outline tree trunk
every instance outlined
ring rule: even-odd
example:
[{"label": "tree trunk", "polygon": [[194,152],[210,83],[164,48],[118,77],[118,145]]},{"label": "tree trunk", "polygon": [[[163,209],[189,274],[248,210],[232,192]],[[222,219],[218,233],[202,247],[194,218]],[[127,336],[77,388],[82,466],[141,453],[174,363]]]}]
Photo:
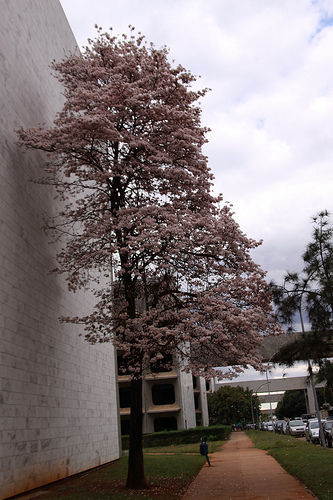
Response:
[{"label": "tree trunk", "polygon": [[142,413],[142,379],[140,379],[131,381],[131,406],[130,425],[129,448],[129,452],[128,471],[126,487],[134,489],[142,489],[148,487],[145,479],[142,443],[142,424],[143,420]]}]

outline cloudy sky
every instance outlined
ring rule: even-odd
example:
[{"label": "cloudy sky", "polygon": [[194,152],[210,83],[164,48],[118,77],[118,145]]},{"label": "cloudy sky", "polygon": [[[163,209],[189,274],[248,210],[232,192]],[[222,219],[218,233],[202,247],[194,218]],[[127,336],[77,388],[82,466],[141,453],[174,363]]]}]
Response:
[{"label": "cloudy sky", "polygon": [[244,233],[253,238],[263,240],[263,245],[252,255],[267,273],[267,280],[274,279],[281,284],[286,270],[301,270],[301,256],[311,237],[311,217],[324,208],[333,212],[332,188],[333,180],[333,0],[64,0],[60,1],[80,47],[86,46],[87,39],[96,37],[95,23],[106,31],[112,26],[114,34],[129,33],[128,26],[132,25],[157,47],[165,45],[170,48],[170,57],[200,77],[199,88],[208,87],[212,90],[202,101],[202,124],[211,128],[204,151],[215,176],[216,193],[223,193],[225,200],[233,204],[236,219]]},{"label": "cloudy sky", "polygon": [[332,189],[333,180],[333,0],[121,0],[60,0],[80,47],[86,45],[87,39],[96,37],[95,23],[107,31],[111,26],[115,34],[128,33],[128,25],[132,25],[158,47],[165,45],[170,48],[170,57],[200,77],[199,86],[212,88],[211,92],[201,101],[203,124],[212,129],[208,136],[209,143],[204,149],[215,177],[216,193],[223,193],[225,200],[233,204],[236,219],[243,231],[250,237],[263,240],[263,245],[255,251],[253,257],[268,273],[267,278],[281,282],[286,270],[301,270],[301,253],[311,238],[311,217],[324,208],[333,211]]}]

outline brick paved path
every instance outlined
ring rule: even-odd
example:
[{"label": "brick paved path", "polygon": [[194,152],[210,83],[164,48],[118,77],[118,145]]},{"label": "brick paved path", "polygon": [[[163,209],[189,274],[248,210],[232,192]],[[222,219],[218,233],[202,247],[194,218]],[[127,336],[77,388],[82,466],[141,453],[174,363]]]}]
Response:
[{"label": "brick paved path", "polygon": [[223,446],[222,451],[213,453],[210,459],[212,467],[205,465],[187,491],[182,500],[198,499],[203,500],[209,499],[220,500],[314,500],[315,497],[308,492],[296,479],[291,476],[277,463],[275,459],[262,450],[253,447],[253,443],[244,432],[232,432],[229,439]]}]

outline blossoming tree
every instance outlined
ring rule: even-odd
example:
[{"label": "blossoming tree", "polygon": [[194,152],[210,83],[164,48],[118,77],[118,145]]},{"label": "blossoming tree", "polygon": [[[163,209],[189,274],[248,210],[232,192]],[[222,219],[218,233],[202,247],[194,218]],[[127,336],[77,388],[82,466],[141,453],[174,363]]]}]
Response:
[{"label": "blossoming tree", "polygon": [[229,206],[222,203],[222,196],[212,196],[213,177],[202,150],[207,130],[201,124],[201,112],[197,102],[206,92],[191,89],[195,77],[181,66],[174,66],[169,62],[167,48],[157,49],[132,31],[129,36],[116,37],[109,33],[100,34],[79,56],[72,54],[61,62],[53,62],[53,68],[64,87],[65,103],[50,129],[39,127],[19,131],[20,143],[26,147],[45,151],[48,156],[46,183],[54,185],[63,203],[57,218],[48,221],[48,228],[64,238],[56,272],[65,273],[70,290],[88,286],[96,296],[95,307],[87,317],[62,319],[84,325],[86,339],[91,343],[111,341],[122,354],[131,375],[131,410],[129,462],[127,486],[131,488],[145,487],[142,447],[142,377],[152,364],[172,359],[172,364],[197,376],[216,377],[214,366],[238,365],[223,376],[228,376],[241,367],[261,365],[258,350],[263,334],[275,332],[276,326],[271,315],[270,298],[262,269],[253,262],[249,252],[260,244],[244,236],[234,220]]}]

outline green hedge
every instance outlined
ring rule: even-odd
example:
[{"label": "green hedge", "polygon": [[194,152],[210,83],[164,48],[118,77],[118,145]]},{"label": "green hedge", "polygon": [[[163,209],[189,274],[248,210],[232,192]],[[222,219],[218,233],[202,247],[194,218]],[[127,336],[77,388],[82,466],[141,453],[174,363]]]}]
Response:
[{"label": "green hedge", "polygon": [[[199,442],[201,437],[203,437],[208,441],[224,440],[229,434],[231,430],[231,426],[217,425],[218,426],[204,427],[198,427],[190,429],[175,431],[165,431],[152,434],[147,434],[143,435],[143,447],[145,448],[161,446],[165,446],[194,443]],[[122,436],[122,449],[127,450],[129,446],[129,436]]]}]

